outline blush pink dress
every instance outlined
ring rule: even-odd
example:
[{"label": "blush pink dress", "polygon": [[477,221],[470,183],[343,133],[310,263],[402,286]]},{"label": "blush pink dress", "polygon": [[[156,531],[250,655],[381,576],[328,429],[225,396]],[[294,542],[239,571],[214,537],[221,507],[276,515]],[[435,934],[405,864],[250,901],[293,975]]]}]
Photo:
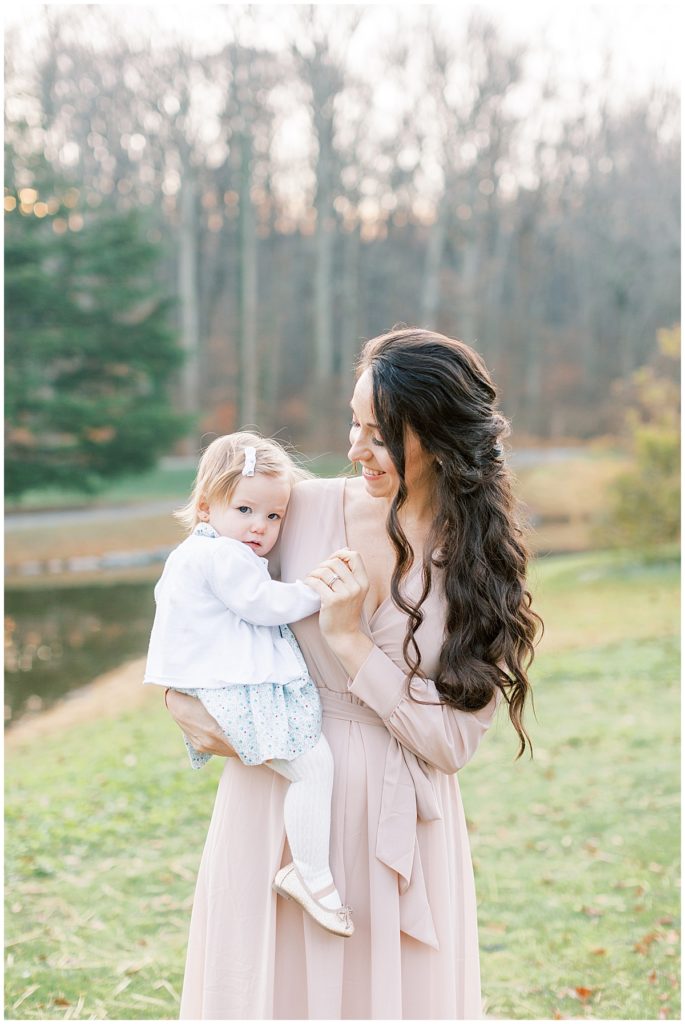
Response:
[{"label": "blush pink dress", "polygon": [[[354,910],[355,934],[347,940],[331,935],[313,923],[295,904],[273,894],[270,883],[279,867],[291,860],[284,833],[282,805],[287,782],[267,767],[247,767],[234,757],[226,760],[200,866],[191,921],[180,1019],[480,1019],[481,1005],[475,892],[468,836],[456,772],[470,760],[493,719],[499,698],[477,713],[416,703],[407,696],[402,646],[407,618],[387,599],[361,626],[376,645],[351,681],[323,639],[315,615],[292,626],[322,698],[324,732],[334,754],[335,776],[332,804],[331,869],[342,897]],[[347,542],[343,512],[345,479],[303,481],[294,488],[279,546],[281,580],[295,581]],[[425,618],[416,635],[428,681],[413,683],[414,695],[425,701],[438,699],[431,677],[437,668],[445,621],[444,601],[436,585],[423,607]],[[420,593],[421,567],[415,566],[406,583],[408,594]]]}]

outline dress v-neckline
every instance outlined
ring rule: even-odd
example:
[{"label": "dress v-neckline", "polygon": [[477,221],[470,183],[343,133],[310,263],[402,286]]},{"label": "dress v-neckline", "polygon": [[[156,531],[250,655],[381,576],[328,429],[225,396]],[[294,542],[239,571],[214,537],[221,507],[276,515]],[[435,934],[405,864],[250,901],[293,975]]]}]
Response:
[{"label": "dress v-neckline", "polygon": [[[342,481],[340,508],[341,531],[345,548],[350,548],[347,532],[347,528],[345,518],[345,508],[346,488],[347,478],[343,476]],[[369,617],[365,605],[362,608],[362,616],[371,630],[372,623],[387,604],[393,604],[391,593],[384,598]],[[409,582],[413,577],[417,570],[421,568],[421,563],[415,559],[414,563],[411,567],[405,579],[405,584]]]}]

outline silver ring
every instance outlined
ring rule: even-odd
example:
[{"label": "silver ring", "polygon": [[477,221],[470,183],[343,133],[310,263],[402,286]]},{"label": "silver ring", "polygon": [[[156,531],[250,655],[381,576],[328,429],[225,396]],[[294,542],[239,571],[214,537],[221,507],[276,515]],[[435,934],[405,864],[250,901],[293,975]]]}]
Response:
[{"label": "silver ring", "polygon": [[333,585],[337,580],[341,580],[341,578],[338,574],[334,574],[330,580],[327,584],[331,590],[332,588],[333,590]]}]

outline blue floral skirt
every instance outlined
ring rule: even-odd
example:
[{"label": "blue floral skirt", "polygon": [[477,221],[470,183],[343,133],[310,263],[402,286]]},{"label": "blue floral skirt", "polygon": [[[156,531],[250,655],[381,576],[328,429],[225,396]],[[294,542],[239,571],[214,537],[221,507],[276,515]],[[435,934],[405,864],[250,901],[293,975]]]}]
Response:
[{"label": "blue floral skirt", "polygon": [[[280,626],[281,633],[295,651],[303,671],[301,676],[287,684],[267,683],[245,685],[235,684],[219,688],[206,688],[178,689],[198,698],[209,713],[217,722],[240,758],[246,765],[257,765],[273,758],[291,761],[316,745],[321,731],[321,705],[316,685],[309,676],[304,659],[292,631],[286,626]],[[192,768],[201,768],[213,755],[198,752],[184,736]]]}]

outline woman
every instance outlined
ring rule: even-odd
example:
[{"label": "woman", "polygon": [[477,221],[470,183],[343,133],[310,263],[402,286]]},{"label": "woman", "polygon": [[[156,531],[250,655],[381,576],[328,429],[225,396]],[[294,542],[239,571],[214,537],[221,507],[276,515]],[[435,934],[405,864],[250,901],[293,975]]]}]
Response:
[{"label": "woman", "polygon": [[321,613],[292,626],[324,704],[324,731],[335,757],[335,779],[332,810],[331,867],[343,900],[354,908],[356,935],[344,941],[317,928],[293,905],[275,897],[268,886],[276,871],[290,859],[281,824],[285,783],[271,771],[244,767],[221,738],[212,719],[194,699],[171,691],[168,708],[197,749],[227,755],[200,869],[192,917],[181,1013],[185,1019],[461,1019],[481,1016],[476,906],[470,852],[456,773],[472,757],[503,696],[523,753],[528,741],[522,718],[538,620],[525,587],[526,551],[520,539],[501,442],[509,426],[494,406],[496,393],[481,358],[465,344],[422,330],[405,328],[372,340],[363,349],[353,396],[349,459],[362,465],[362,478],[303,481],[295,487],[280,540],[280,577],[287,582],[307,575],[322,599]]}]

